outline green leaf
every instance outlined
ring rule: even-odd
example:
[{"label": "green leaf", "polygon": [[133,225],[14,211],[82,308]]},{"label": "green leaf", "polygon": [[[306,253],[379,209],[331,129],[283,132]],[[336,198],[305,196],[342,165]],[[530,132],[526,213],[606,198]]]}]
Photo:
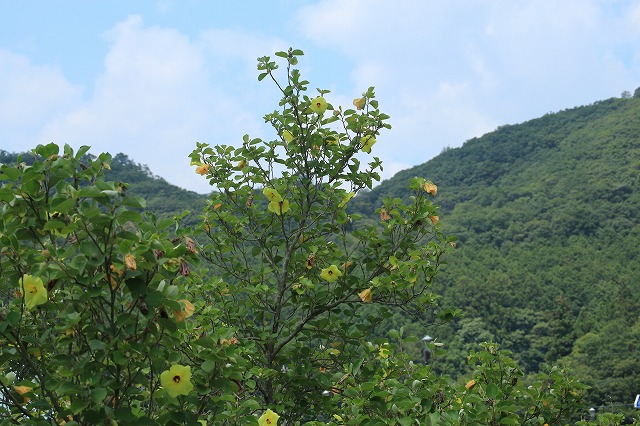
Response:
[{"label": "green leaf", "polygon": [[15,311],[10,311],[7,315],[7,319],[8,323],[12,326],[17,326],[20,322],[20,320],[21,316],[19,312]]},{"label": "green leaf", "polygon": [[[21,173],[21,170],[15,167],[7,166],[6,165],[2,167],[2,174],[4,174],[8,179],[13,181],[17,180]],[[0,174],[0,178],[5,179]]]},{"label": "green leaf", "polygon": [[261,408],[261,406],[256,400],[252,399],[247,399],[241,403],[240,408],[242,408],[246,410],[247,411],[253,411],[257,410]]},{"label": "green leaf", "polygon": [[117,218],[117,219],[120,224],[124,224],[127,222],[133,222],[137,223],[142,222],[142,217],[139,212],[138,212],[134,210],[123,210],[118,213]]},{"label": "green leaf", "polygon": [[77,270],[77,274],[80,275],[84,274],[85,268],[87,264],[87,258],[83,255],[78,255],[73,258],[73,259],[70,264],[71,266]]},{"label": "green leaf", "polygon": [[89,151],[90,147],[85,145],[79,148],[75,156],[75,158],[79,160],[80,159]]},{"label": "green leaf", "polygon": [[414,419],[410,417],[404,417],[400,419],[397,419],[398,423],[403,426],[409,426],[413,424],[415,424],[414,421]]},{"label": "green leaf", "polygon": [[496,399],[501,392],[497,385],[493,383],[489,383],[486,388],[486,396],[492,399]]},{"label": "green leaf", "polygon": [[497,411],[504,412],[514,412],[518,410],[518,409],[512,401],[500,401],[496,406]]},{"label": "green leaf", "polygon": [[216,365],[216,362],[213,360],[208,360],[203,363],[202,362],[201,369],[206,373],[207,373],[211,372]]},{"label": "green leaf", "polygon": [[142,209],[146,207],[146,201],[145,199],[141,197],[129,196],[125,196],[122,200],[122,204],[129,207],[138,208]]},{"label": "green leaf", "polygon": [[105,398],[107,394],[107,390],[104,388],[95,388],[91,390],[91,396],[94,402],[100,404]]},{"label": "green leaf", "polygon": [[516,426],[520,424],[520,421],[518,417],[514,415],[515,416],[510,416],[502,418],[500,421],[501,424],[508,425],[512,425]]},{"label": "green leaf", "polygon": [[93,198],[100,197],[104,196],[104,195],[100,189],[94,186],[88,186],[83,188],[78,192],[78,196],[82,198]]},{"label": "green leaf", "polygon": [[59,229],[65,226],[65,223],[59,220],[58,220],[53,219],[46,222],[43,228],[45,231]]},{"label": "green leaf", "polygon": [[125,284],[131,293],[136,298],[144,294],[147,287],[146,282],[142,278],[138,277],[132,277],[134,278],[125,279]]},{"label": "green leaf", "polygon": [[51,209],[56,212],[65,214],[71,211],[75,205],[76,201],[73,199],[58,197],[52,200],[51,205]]},{"label": "green leaf", "polygon": [[145,298],[145,301],[149,307],[156,307],[160,305],[164,300],[164,295],[161,291],[153,290],[148,292]]},{"label": "green leaf", "polygon": [[115,413],[116,419],[120,421],[125,424],[133,424],[137,423],[137,417],[133,413],[130,408],[126,407],[120,407],[115,409]]},{"label": "green leaf", "polygon": [[77,414],[81,412],[83,410],[89,405],[89,401],[88,401],[83,398],[75,398],[72,403],[70,407],[71,410],[73,414]]},{"label": "green leaf", "polygon": [[90,348],[95,351],[100,350],[104,350],[105,346],[105,345],[102,341],[96,340],[89,340],[88,343]]},{"label": "green leaf", "polygon": [[47,158],[51,156],[51,155],[58,154],[59,150],[59,147],[54,143],[50,143],[46,145],[39,145],[37,146],[35,151],[40,155],[45,158]]},{"label": "green leaf", "polygon": [[[0,201],[7,202],[7,203],[13,200],[15,195],[14,196],[14,191],[8,188],[0,188]],[[4,175],[0,174],[0,180],[4,180]]]}]

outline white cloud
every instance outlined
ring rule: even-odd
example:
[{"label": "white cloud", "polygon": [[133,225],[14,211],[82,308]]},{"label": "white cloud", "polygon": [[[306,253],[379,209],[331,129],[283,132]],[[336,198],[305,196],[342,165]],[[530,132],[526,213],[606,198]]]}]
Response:
[{"label": "white cloud", "polygon": [[[195,147],[196,142],[237,145],[244,133],[258,133],[262,131],[261,114],[253,111],[255,106],[235,95],[234,90],[249,83],[248,76],[237,75],[231,82],[232,70],[224,70],[214,65],[245,58],[222,46],[234,42],[234,33],[210,31],[197,40],[191,40],[176,30],[156,27],[146,27],[139,16],[133,16],[115,26],[106,36],[110,44],[103,73],[97,78],[95,91],[85,104],[48,124],[40,138],[68,142],[73,146],[92,145],[92,152],[123,152],[136,162],[147,164],[153,172],[164,177],[171,183],[202,192],[211,191],[203,177],[196,176],[187,156]],[[260,46],[272,42],[237,32],[235,41]],[[236,43],[239,52],[248,52]],[[255,84],[255,73],[250,82]]]},{"label": "white cloud", "polygon": [[21,151],[21,142],[26,138],[35,139],[39,128],[54,116],[62,114],[79,104],[84,88],[70,84],[58,70],[49,66],[31,64],[27,57],[4,50],[0,50],[0,108],[0,139],[3,144],[2,148],[8,151]]}]

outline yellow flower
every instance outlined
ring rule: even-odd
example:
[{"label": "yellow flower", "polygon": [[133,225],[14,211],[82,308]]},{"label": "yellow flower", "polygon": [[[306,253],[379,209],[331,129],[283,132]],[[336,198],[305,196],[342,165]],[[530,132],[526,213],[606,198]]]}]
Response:
[{"label": "yellow flower", "polygon": [[288,143],[292,142],[295,138],[293,134],[288,130],[284,130],[282,135],[285,141]]},{"label": "yellow flower", "polygon": [[166,391],[171,397],[175,397],[179,395],[186,395],[192,391],[194,386],[191,382],[191,366],[184,366],[177,364],[173,364],[170,369],[161,373],[160,378],[161,383]]},{"label": "yellow flower", "polygon": [[326,110],[328,105],[326,101],[322,96],[317,97],[311,101],[311,103],[310,107],[312,111],[318,114],[322,114]]},{"label": "yellow flower", "polygon": [[353,100],[353,104],[358,110],[362,110],[364,108],[365,104],[366,103],[365,98],[357,98]]},{"label": "yellow flower", "polygon": [[28,392],[32,391],[32,388],[27,386],[14,386],[14,390],[20,394],[21,395],[23,395]]},{"label": "yellow flower", "polygon": [[338,145],[340,140],[339,137],[335,136],[336,135],[332,135],[330,136],[329,136],[325,139],[328,145]]},{"label": "yellow flower", "polygon": [[391,217],[386,209],[382,208],[380,211],[381,219],[383,221],[387,221],[391,219]]},{"label": "yellow flower", "polygon": [[284,214],[285,213],[289,210],[290,206],[290,204],[288,200],[284,199],[285,200],[275,201],[271,201],[268,205],[268,210],[278,215]]},{"label": "yellow flower", "polygon": [[358,293],[358,295],[362,301],[366,303],[370,303],[372,300],[372,293],[371,288],[368,288]]},{"label": "yellow flower", "polygon": [[184,322],[186,318],[188,318],[194,314],[195,308],[193,304],[186,299],[178,300],[184,304],[184,308],[181,311],[173,310],[175,320],[178,322]]},{"label": "yellow flower", "polygon": [[469,390],[475,386],[476,382],[475,380],[470,380],[465,386],[467,390]]},{"label": "yellow flower", "polygon": [[259,417],[258,422],[259,426],[276,426],[279,418],[280,416],[276,413],[271,410],[272,409],[268,409]]},{"label": "yellow flower", "polygon": [[237,167],[240,171],[241,170],[247,165],[247,161],[245,160],[241,160],[237,163]]},{"label": "yellow flower", "polygon": [[344,207],[347,203],[355,194],[354,192],[349,192],[349,193],[345,195],[342,199],[342,200],[338,205],[339,209],[340,208]]},{"label": "yellow flower", "polygon": [[437,224],[439,220],[439,216],[435,215],[430,215],[429,218],[431,221],[433,225],[435,225]]},{"label": "yellow flower", "polygon": [[33,277],[30,275],[25,274],[21,279],[21,285],[26,309],[29,310],[39,305],[46,303],[48,299],[47,292],[43,284],[43,281],[38,277]]},{"label": "yellow flower", "polygon": [[31,399],[23,395],[34,390],[30,387],[26,386],[14,386],[13,389],[22,396],[23,396],[23,404],[27,404]]},{"label": "yellow flower", "polygon": [[263,193],[267,199],[271,202],[277,202],[282,201],[282,198],[278,191],[272,188],[266,187],[263,189]]},{"label": "yellow flower", "polygon": [[370,135],[366,135],[368,136],[364,136],[361,140],[362,146],[362,150],[367,153],[370,153],[371,151],[372,146],[376,143],[376,138]]},{"label": "yellow flower", "polygon": [[431,181],[425,181],[423,185],[422,186],[423,190],[432,196],[435,196],[437,193],[437,186]]},{"label": "yellow flower", "polygon": [[337,266],[332,264],[330,267],[322,269],[320,276],[325,280],[329,282],[333,282],[337,280],[339,277],[343,275],[341,271],[339,270]]},{"label": "yellow flower", "polygon": [[126,267],[134,271],[137,269],[137,266],[135,258],[132,254],[126,254],[124,260]]},{"label": "yellow flower", "polygon": [[390,353],[389,345],[388,343],[384,343],[380,346],[379,353],[379,357],[383,359],[384,359],[388,358]]},{"label": "yellow flower", "polygon": [[206,175],[208,172],[210,167],[208,164],[204,164],[199,166],[196,168],[196,173],[200,175]]},{"label": "yellow flower", "polygon": [[353,267],[353,262],[347,261],[348,262],[344,262],[341,266],[341,268],[344,273],[348,273],[351,269],[352,265]]}]

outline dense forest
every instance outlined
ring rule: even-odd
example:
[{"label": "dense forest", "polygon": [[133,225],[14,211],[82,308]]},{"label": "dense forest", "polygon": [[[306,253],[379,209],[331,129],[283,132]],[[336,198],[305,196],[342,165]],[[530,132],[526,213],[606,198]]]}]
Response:
[{"label": "dense forest", "polygon": [[465,374],[465,352],[479,342],[492,340],[513,351],[520,364],[529,372],[536,372],[542,363],[569,365],[582,382],[592,386],[590,397],[593,405],[620,404],[629,405],[638,392],[640,356],[640,323],[638,319],[640,272],[640,190],[640,97],[610,99],[544,116],[518,125],[506,125],[489,134],[468,141],[460,148],[448,149],[429,162],[401,172],[368,193],[355,198],[352,209],[370,213],[385,196],[405,196],[404,183],[413,176],[427,176],[439,185],[437,201],[443,208],[441,219],[447,232],[458,236],[458,248],[435,283],[442,308],[459,308],[464,316],[448,324],[436,325],[429,318],[395,318],[416,333],[427,333],[441,341],[449,351],[434,364],[442,373]]},{"label": "dense forest", "polygon": [[[635,367],[640,364],[640,323],[638,319],[640,272],[640,190],[640,98],[636,96],[610,99],[544,116],[518,125],[505,125],[482,137],[471,139],[459,148],[447,149],[429,162],[401,172],[366,193],[359,194],[350,202],[350,212],[371,216],[387,196],[406,198],[406,181],[415,176],[423,176],[439,185],[435,202],[443,206],[440,219],[446,234],[457,236],[457,248],[450,256],[435,282],[435,291],[440,295],[439,310],[458,309],[460,314],[452,322],[440,323],[433,314],[396,315],[373,332],[382,334],[393,328],[404,327],[405,333],[432,336],[447,350],[432,362],[437,371],[461,378],[468,374],[467,354],[481,342],[492,341],[513,352],[520,365],[532,375],[544,364],[559,364],[571,367],[578,378],[591,387],[589,396],[592,406],[629,405],[639,390],[640,374]],[[197,214],[208,197],[172,186],[123,154],[116,154],[112,162],[109,179],[125,182],[132,194],[146,198],[148,208],[162,216],[181,213],[185,206]],[[18,155],[0,151],[0,163],[16,162]],[[28,153],[21,160],[29,162]]]}]

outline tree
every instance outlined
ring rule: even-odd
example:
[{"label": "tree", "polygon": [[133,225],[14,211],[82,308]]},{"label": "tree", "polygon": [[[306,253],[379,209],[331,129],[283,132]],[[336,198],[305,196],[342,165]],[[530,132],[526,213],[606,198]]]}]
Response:
[{"label": "tree", "polygon": [[128,195],[124,184],[104,181],[104,172],[109,169],[110,156],[86,157],[89,147],[81,147],[76,153],[67,145],[61,154],[57,144],[40,145],[32,151],[34,162],[1,165],[0,210],[0,272],[2,279],[0,298],[0,363],[3,375],[0,379],[0,415],[7,423],[48,424],[52,421],[80,424],[101,424],[109,420],[125,423],[147,423],[151,419],[167,424],[169,419],[194,420],[198,412],[176,414],[169,389],[161,390],[161,373],[183,358],[180,349],[192,338],[183,321],[194,311],[188,294],[189,282],[188,263],[195,257],[188,237],[170,232],[173,219],[159,221],[151,214],[141,214],[138,210],[145,207],[144,200]]},{"label": "tree", "polygon": [[[264,116],[274,129],[275,140],[265,141],[245,136],[241,147],[199,145],[191,156],[193,163],[218,192],[213,195],[203,219],[202,232],[208,236],[201,249],[203,256],[223,278],[224,283],[213,303],[218,306],[226,323],[236,325],[236,337],[255,346],[253,360],[261,372],[250,384],[265,404],[293,421],[323,410],[328,398],[322,396],[323,391],[335,387],[354,360],[366,355],[362,347],[371,327],[389,314],[387,307],[401,307],[417,300],[421,309],[431,304],[434,296],[427,290],[450,240],[438,231],[438,207],[430,201],[436,186],[423,178],[413,178],[409,184],[414,194],[409,205],[388,197],[378,211],[380,222],[362,227],[358,216],[346,214],[346,205],[353,196],[379,179],[380,159],[370,156],[374,143],[382,130],[390,128],[386,123],[388,116],[380,112],[372,87],[354,101],[354,108],[345,110],[334,106],[325,98],[330,92],[321,89],[314,98],[305,94],[308,84],[294,67],[302,52],[297,49],[275,54],[287,61],[283,84],[276,76],[277,65],[268,56],[259,60],[260,80],[269,77],[281,91],[280,110]],[[377,309],[365,309],[369,304],[376,305]],[[361,161],[369,161],[363,171]]]}]

